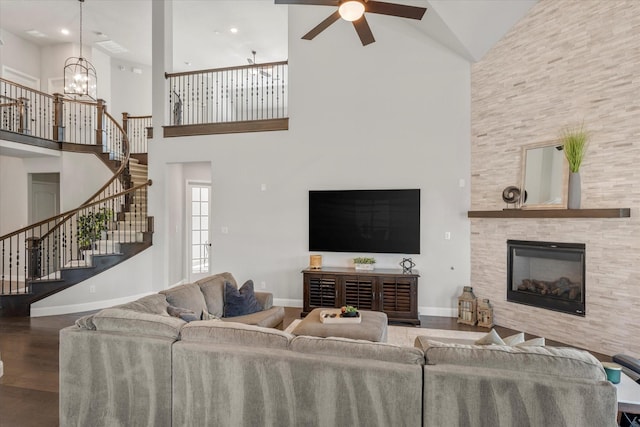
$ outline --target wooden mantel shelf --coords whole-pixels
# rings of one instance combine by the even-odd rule
[[[630,208],[607,208],[605,209],[509,209],[490,211],[468,211],[468,218],[630,218]]]

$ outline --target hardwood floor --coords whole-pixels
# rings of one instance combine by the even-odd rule
[[[0,318],[0,353],[4,366],[4,376],[0,378],[0,427],[58,427],[58,356],[59,343],[58,338],[60,329],[74,324],[75,320],[88,313],[32,318]],[[458,324],[455,318],[421,316],[421,327],[426,328],[474,331],[489,331],[485,328]],[[284,328],[300,316],[301,308],[285,308]],[[503,337],[517,332],[516,331],[496,326],[496,331]],[[592,353],[601,360],[611,360],[608,356]],[[561,345],[563,344],[547,340],[548,345]]]

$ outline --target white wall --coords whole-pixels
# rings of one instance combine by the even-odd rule
[[[135,116],[152,115],[151,76],[151,67],[119,60],[113,60],[111,67],[111,78],[112,82],[111,87],[111,100],[108,110],[119,122],[123,111]],[[132,69],[138,69],[143,72],[140,74],[134,73]]]
[[[61,175],[60,179],[61,193],[61,209],[63,212],[77,207],[89,198],[107,181],[113,176],[113,172],[96,156],[91,154],[67,152],[63,152],[61,160]]]
[[[422,313],[452,315],[462,286],[469,284],[469,225],[466,215],[469,205],[470,64],[437,44],[423,38],[404,37],[395,32],[398,19],[373,26],[377,42],[365,48],[361,46],[352,26],[340,21],[312,42],[300,40],[299,36],[317,24],[316,19],[299,8],[289,8],[290,131],[237,134],[168,139],[150,145],[151,210],[156,222],[154,241],[154,287],[170,285],[168,278],[169,217],[172,206],[180,201],[171,199],[170,163],[202,160],[212,162],[213,202],[213,272],[231,271],[240,282],[250,278],[259,283],[264,281],[277,300],[302,303],[302,269],[308,265],[308,191],[312,189],[416,188],[422,189],[421,240],[422,254],[413,257],[420,272],[419,303]],[[324,265],[347,266],[354,254],[324,254]],[[398,267],[403,255],[375,254],[379,267]],[[445,230],[452,233],[452,240],[444,241]],[[228,227],[229,234],[220,233],[222,227]]]
[[[27,184],[27,176],[22,159],[5,156],[0,156],[0,183],[11,183],[11,186],[5,185],[0,185],[0,226],[0,236],[10,233],[27,225],[27,207],[28,203]]]
[[[26,74],[30,76],[40,78],[40,51],[39,47],[3,29],[2,28],[1,33],[4,41],[4,45],[0,46],[0,71],[3,65]]]

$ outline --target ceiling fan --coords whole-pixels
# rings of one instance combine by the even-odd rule
[[[422,7],[418,7],[370,0],[275,0],[275,4],[315,5],[334,6],[339,8],[336,11],[306,34],[301,39],[311,40],[340,18],[353,22],[354,27],[361,41],[363,46],[376,42],[364,14],[365,12],[421,20],[427,9]]]
[[[265,77],[272,77],[271,73],[269,71],[265,71],[265,67],[261,67],[253,70],[253,74],[258,74],[258,73]],[[252,52],[252,58],[247,58],[247,62],[251,65],[255,65],[257,68],[259,65],[256,61],[256,51],[252,49],[251,54]]]

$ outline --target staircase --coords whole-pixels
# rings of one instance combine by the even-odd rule
[[[78,108],[74,108],[74,100],[56,98],[56,110],[61,116],[68,115],[60,119],[66,132],[52,132],[54,140],[62,150],[82,151],[98,155],[114,172],[110,180],[87,201],[77,208],[0,237],[0,316],[29,316],[31,304],[94,276],[134,256],[152,245],[153,219],[147,215],[147,190],[151,183],[147,177],[147,166],[129,155],[129,142],[126,132],[105,110],[103,103],[78,102]],[[4,139],[23,143],[33,136],[27,136],[12,128],[4,128],[4,121],[0,126]],[[75,132],[70,128],[76,123],[93,123],[96,127],[95,132]],[[90,135],[87,141],[58,141],[55,135]],[[46,135],[37,137],[39,141],[47,139]],[[62,109],[60,102],[65,102],[66,109]],[[82,115],[93,119],[80,120]],[[7,85],[6,81],[0,79],[0,83]]]

